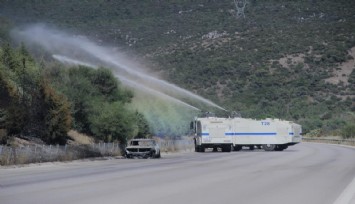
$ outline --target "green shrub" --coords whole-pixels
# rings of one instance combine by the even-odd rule
[[[343,138],[355,138],[355,125],[353,124],[349,124],[345,126],[342,129],[341,133]]]

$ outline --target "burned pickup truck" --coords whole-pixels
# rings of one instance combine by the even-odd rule
[[[159,158],[161,157],[160,152],[160,148],[156,141],[153,139],[133,139],[128,142],[128,145],[125,150],[125,157],[128,158]]]

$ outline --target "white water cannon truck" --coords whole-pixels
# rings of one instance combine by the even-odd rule
[[[276,119],[270,119],[258,120],[242,118],[230,118],[208,117],[204,117],[200,118],[195,118],[195,120],[191,122],[191,128],[194,135],[195,152],[204,152],[206,148],[212,148],[216,152],[220,147],[223,152],[239,151],[244,147],[248,147],[251,151],[256,147],[261,149],[262,148],[266,151],[282,151],[290,146],[301,142],[302,138],[302,129],[300,125],[293,122]]]

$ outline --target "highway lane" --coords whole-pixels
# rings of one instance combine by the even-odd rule
[[[163,159],[117,159],[93,161],[82,161],[37,165],[19,168],[0,168],[0,204],[43,203],[87,203],[128,203],[132,204],[139,203],[240,203],[251,204],[258,203],[269,204],[285,203],[338,204],[355,203],[355,149],[333,145],[306,143],[293,146],[282,152],[246,151],[228,153],[216,152],[199,153],[191,152],[163,155]]]

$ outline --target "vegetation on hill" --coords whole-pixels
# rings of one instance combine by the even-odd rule
[[[160,71],[171,82],[193,91],[220,104],[230,110],[235,110],[241,113],[243,117],[261,118],[274,117],[293,120],[302,124],[306,133],[319,128],[324,134],[338,134],[353,130],[355,122],[355,74],[354,53],[350,51],[355,45],[355,18],[354,13],[355,1],[342,0],[336,1],[327,0],[269,1],[250,0],[245,9],[245,18],[236,18],[236,11],[232,0],[200,0],[190,1],[182,0],[162,1],[158,0],[152,1],[125,0],[113,1],[106,0],[92,1],[34,1],[14,0],[1,2],[0,10],[3,14],[17,23],[22,24],[37,22],[44,22],[79,33],[83,33],[102,42],[125,48],[126,52],[134,52],[151,63],[153,70]]]
[[[109,70],[102,68],[95,70],[85,67],[78,67],[66,68],[58,64],[53,64],[42,67],[37,64],[23,45],[16,50],[6,44],[0,48],[0,127],[2,134],[0,143],[5,143],[9,136],[31,136],[38,137],[50,144],[62,144],[66,143],[68,130],[73,129],[94,136],[97,140],[126,142],[126,140],[136,136],[145,137],[150,133],[143,116],[139,113],[128,110],[125,106],[132,97],[132,93],[121,88],[119,83]]]
[[[133,137],[145,137],[150,134],[147,122],[140,113],[129,110],[126,106],[131,100],[134,94],[130,91],[123,89],[118,80],[115,78],[110,70],[104,68],[94,69],[81,66],[77,67],[72,67],[66,68],[55,63],[53,67],[46,69],[46,76],[58,90],[66,96],[71,103],[71,111],[74,119],[73,128],[78,131],[86,134],[93,135],[98,139],[106,141],[112,141],[114,140],[124,142]]]
[[[17,135],[35,135],[40,138],[49,143],[65,143],[65,137],[70,127],[72,119],[68,101],[56,92],[50,85],[46,79],[41,76],[40,70],[34,61],[23,46],[18,49],[12,49],[8,44],[0,48],[0,93],[1,97],[0,106],[0,129],[5,129],[8,136]]]

